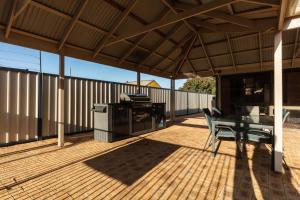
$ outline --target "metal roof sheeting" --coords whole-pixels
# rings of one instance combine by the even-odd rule
[[[142,72],[168,77],[173,74],[176,64],[166,57],[174,60],[183,55],[187,49],[189,43],[194,34],[186,24],[180,21],[152,30],[143,38],[144,33],[139,35],[135,35],[111,45],[104,45],[97,58],[93,56],[102,39],[112,30],[120,19],[122,22],[108,42],[112,41],[116,37],[140,30],[148,24],[160,21],[163,17],[169,18],[175,15],[161,0],[148,0],[138,1],[126,17],[121,19],[122,13],[131,4],[131,0],[89,0],[66,40],[64,48],[69,50],[66,55],[111,65],[132,70],[138,63],[143,63]],[[56,52],[60,42],[69,28],[74,16],[82,4],[82,0],[33,0],[12,23],[11,40],[7,40],[0,34],[1,41],[6,41],[24,46]],[[260,56],[258,32],[236,32],[230,29],[236,27],[238,23],[221,17],[214,19],[205,15],[194,16],[194,20],[204,21],[211,24],[211,29],[216,28],[217,32],[203,28],[199,29],[206,51],[214,67],[227,67],[232,68],[233,63],[226,35],[229,36],[235,64],[240,65],[250,63],[256,65],[260,71]],[[232,4],[234,15],[250,19],[257,18],[273,19],[278,18],[279,6],[274,7],[243,1]],[[210,66],[198,37],[197,37],[188,57],[195,68],[200,74],[204,71],[211,73]],[[261,33],[262,61],[273,61],[274,30],[269,29],[265,32]],[[284,50],[283,55],[284,59],[291,59],[294,52],[294,44],[296,37],[296,30],[284,31],[283,38]],[[13,1],[7,0],[0,0],[0,32],[4,33]],[[194,0],[173,0],[172,4],[178,2],[191,4],[193,8],[199,6]],[[228,5],[214,10],[223,14],[231,15]],[[183,74],[193,71],[188,62],[185,62],[181,70]],[[168,41],[164,38],[180,23],[179,28],[170,35]],[[225,29],[229,27],[228,32],[218,30],[219,25]],[[152,50],[155,49],[154,53],[145,61],[143,61]],[[202,4],[207,4],[215,0],[202,0]],[[137,41],[136,48],[126,54]],[[164,71],[158,72],[159,70],[168,68],[169,74]],[[117,61],[124,57],[123,63]],[[225,26],[233,22],[234,26]],[[261,12],[262,8],[268,10]],[[174,67],[166,67],[172,64]],[[240,20],[243,22],[248,20]]]
[[[38,35],[44,36],[52,39],[59,40],[61,39],[63,34],[64,34],[65,29],[69,23],[69,20],[48,12],[42,9],[38,8],[34,6],[29,6],[24,12],[22,15],[15,20],[14,27],[31,33],[35,33]]]

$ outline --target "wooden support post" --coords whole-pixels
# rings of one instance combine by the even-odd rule
[[[275,109],[274,128],[274,170],[277,172],[282,172],[282,156],[283,148],[282,133],[283,129],[282,114],[282,108],[283,108],[282,104],[283,100],[282,93],[282,31],[279,32],[275,34],[274,43],[274,107]]]
[[[63,147],[64,145],[64,74],[65,62],[64,55],[61,53],[60,52],[59,59],[59,71],[58,96],[58,145],[59,147]]]
[[[170,118],[173,123],[175,120],[176,113],[174,112],[176,112],[175,103],[176,103],[175,100],[175,79],[172,78],[171,81],[171,93],[170,108]]]
[[[221,77],[222,76],[218,75],[216,77],[216,101],[217,107],[221,109],[221,94],[222,88]]]
[[[141,92],[140,83],[141,79],[140,81],[140,72],[137,72],[137,89],[136,93],[139,94]]]

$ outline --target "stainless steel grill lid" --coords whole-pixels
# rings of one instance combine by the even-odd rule
[[[121,93],[120,96],[120,102],[151,102],[151,101],[150,97],[145,94],[133,94]]]

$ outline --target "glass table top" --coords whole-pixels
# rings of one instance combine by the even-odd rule
[[[274,123],[274,118],[273,116],[257,115],[246,116],[232,115],[228,115],[226,116],[219,117],[213,118],[212,117],[212,121],[217,122],[233,122],[238,123],[255,124],[272,125],[273,127]]]

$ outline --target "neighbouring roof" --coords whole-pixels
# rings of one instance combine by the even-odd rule
[[[162,87],[154,80],[141,80],[140,83],[141,86],[148,86],[152,83],[154,82],[158,87]],[[127,82],[127,84],[136,85],[137,85],[137,81],[130,81],[132,82]]]
[[[195,74],[205,76],[217,74],[235,73],[255,71],[273,70],[274,33],[277,29],[281,8],[279,0],[176,0],[169,1],[165,0],[63,0],[0,0],[0,41],[56,53],[61,52],[68,56],[169,78],[170,77],[180,78],[193,77]],[[289,67],[300,66],[300,62],[297,48],[299,40],[298,29],[283,32],[283,67]]]

